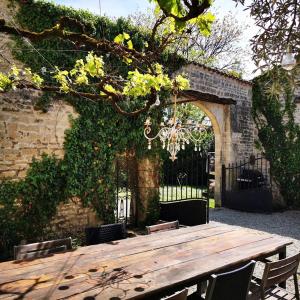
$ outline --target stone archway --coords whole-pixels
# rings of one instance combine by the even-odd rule
[[[191,89],[183,92],[178,100],[178,103],[190,102],[201,109],[210,119],[212,124],[215,137],[215,196],[216,206],[222,206],[221,199],[222,166],[248,157],[254,152],[254,126],[251,115],[251,110],[252,102],[251,97],[252,87],[251,83],[231,76],[221,72],[201,65],[193,64],[189,64],[180,69],[179,73],[184,72],[189,78]]]
[[[215,142],[215,190],[214,194],[216,206],[221,206],[221,167],[224,162],[225,155],[224,154],[225,149],[223,145],[224,141],[224,133],[225,129],[223,125],[224,123],[224,111],[217,106],[212,106],[205,102],[200,100],[197,102],[192,103],[203,111],[209,118],[212,124],[214,134]]]
[[[229,111],[228,107],[222,104],[212,103],[202,100],[200,96],[198,101],[190,102],[204,112],[210,120],[212,124],[214,134],[215,142],[215,194],[214,192],[215,202],[216,206],[221,206],[221,180],[222,164],[228,164],[231,160],[231,137]],[[179,101],[179,104],[182,100],[184,103],[186,99],[182,97]]]

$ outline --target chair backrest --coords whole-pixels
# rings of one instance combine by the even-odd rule
[[[45,256],[49,254],[56,253],[72,249],[72,240],[70,236],[69,238],[53,240],[29,244],[24,245],[14,246],[14,259],[17,260],[28,259],[32,259]]]
[[[262,279],[262,283],[261,285],[263,289],[266,289],[277,284],[281,283],[285,281],[292,276],[297,274],[297,270],[299,265],[300,259],[300,253],[297,253],[299,254],[274,262],[270,262],[266,263],[266,265]]]
[[[92,245],[109,242],[122,239],[126,239],[127,235],[125,223],[114,223],[116,224],[111,224],[103,225],[96,227],[86,228],[86,241],[87,245]]]
[[[155,225],[150,226],[146,226],[147,234],[155,233],[161,231],[165,231],[174,229],[178,229],[179,228],[179,224],[178,220],[176,221],[168,222]]]
[[[185,300],[187,299],[188,289],[183,289],[185,290],[179,291],[177,292],[172,295],[162,298],[161,300]]]
[[[252,276],[255,264],[255,261],[251,261],[251,262],[242,267],[232,271],[220,274],[212,275],[209,283],[206,295],[205,300],[218,300],[222,299],[239,300],[245,300],[247,297]]]

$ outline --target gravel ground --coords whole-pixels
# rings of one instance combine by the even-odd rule
[[[288,238],[293,241],[293,244],[287,247],[287,256],[289,256],[300,252],[300,211],[292,211],[278,212],[270,214],[262,214],[241,212],[223,208],[210,209],[210,221],[226,224],[239,226],[252,229],[263,231],[280,236]],[[258,263],[255,270],[255,275],[260,276],[263,271],[263,264]],[[287,290],[294,292],[294,285],[292,280],[287,281]],[[300,266],[297,273],[300,281]],[[275,260],[279,257],[275,256],[271,258]]]

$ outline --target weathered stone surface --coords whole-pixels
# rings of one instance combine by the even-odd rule
[[[243,81],[220,74],[220,73],[200,65],[190,64],[180,69],[179,72],[185,72],[190,80],[190,89],[197,92],[210,93],[221,98],[232,98],[237,104],[227,105],[207,102],[202,99],[196,99],[193,103],[206,113],[211,120],[215,136],[215,198],[217,206],[221,204],[221,165],[231,163],[248,157],[254,153],[254,124],[251,116],[252,96],[252,85],[248,82]]]
[[[24,90],[6,93],[0,93],[0,180],[7,179],[12,179],[17,180],[25,177],[30,163],[33,157],[40,158],[43,153],[54,154],[59,157],[63,157],[64,153],[63,149],[64,131],[70,127],[69,120],[70,115],[76,116],[73,108],[65,103],[58,101],[50,108],[49,112],[45,113],[34,110],[34,105],[41,94],[39,92],[28,90]],[[65,203],[60,204],[57,210],[57,215],[50,224],[50,228],[56,233],[60,232],[62,237],[67,232],[82,231],[87,226],[92,226],[99,223],[96,213],[89,207],[82,207],[79,199],[72,199]],[[13,62],[18,66],[23,66],[20,62],[14,60],[13,56],[10,49],[14,42],[6,35],[0,34],[1,46],[2,53],[7,60],[0,59],[0,71],[8,71]],[[0,0],[0,17],[8,20],[11,18],[12,12],[8,5],[12,3],[8,0]]]

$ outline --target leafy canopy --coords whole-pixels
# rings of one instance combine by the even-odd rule
[[[28,43],[41,41],[55,38],[72,44],[77,48],[88,49],[89,53],[85,59],[78,59],[71,69],[55,67],[46,74],[35,73],[25,74],[24,70],[19,69],[13,70],[6,74],[0,73],[0,91],[5,92],[10,89],[21,88],[29,88],[75,96],[94,101],[108,101],[117,112],[129,116],[135,116],[149,110],[155,102],[158,94],[168,92],[177,92],[188,87],[188,83],[183,74],[172,79],[167,71],[163,70],[161,60],[172,44],[177,43],[183,38],[188,38],[188,26],[192,24],[198,27],[202,35],[209,36],[214,17],[208,10],[213,2],[209,0],[189,1],[191,0],[175,1],[155,0],[157,8],[156,21],[151,30],[145,37],[142,47],[137,47],[131,33],[124,31],[120,32],[111,40],[96,36],[88,31],[89,25],[73,17],[64,16],[53,26],[38,32],[7,25],[5,20],[0,20],[0,32],[23,36]],[[126,74],[112,72],[110,66],[106,66],[104,55],[124,64],[128,69]],[[125,110],[123,102],[139,98],[140,105],[132,111]],[[163,25],[165,29],[163,35],[157,34]],[[18,74],[13,74],[14,70]]]

